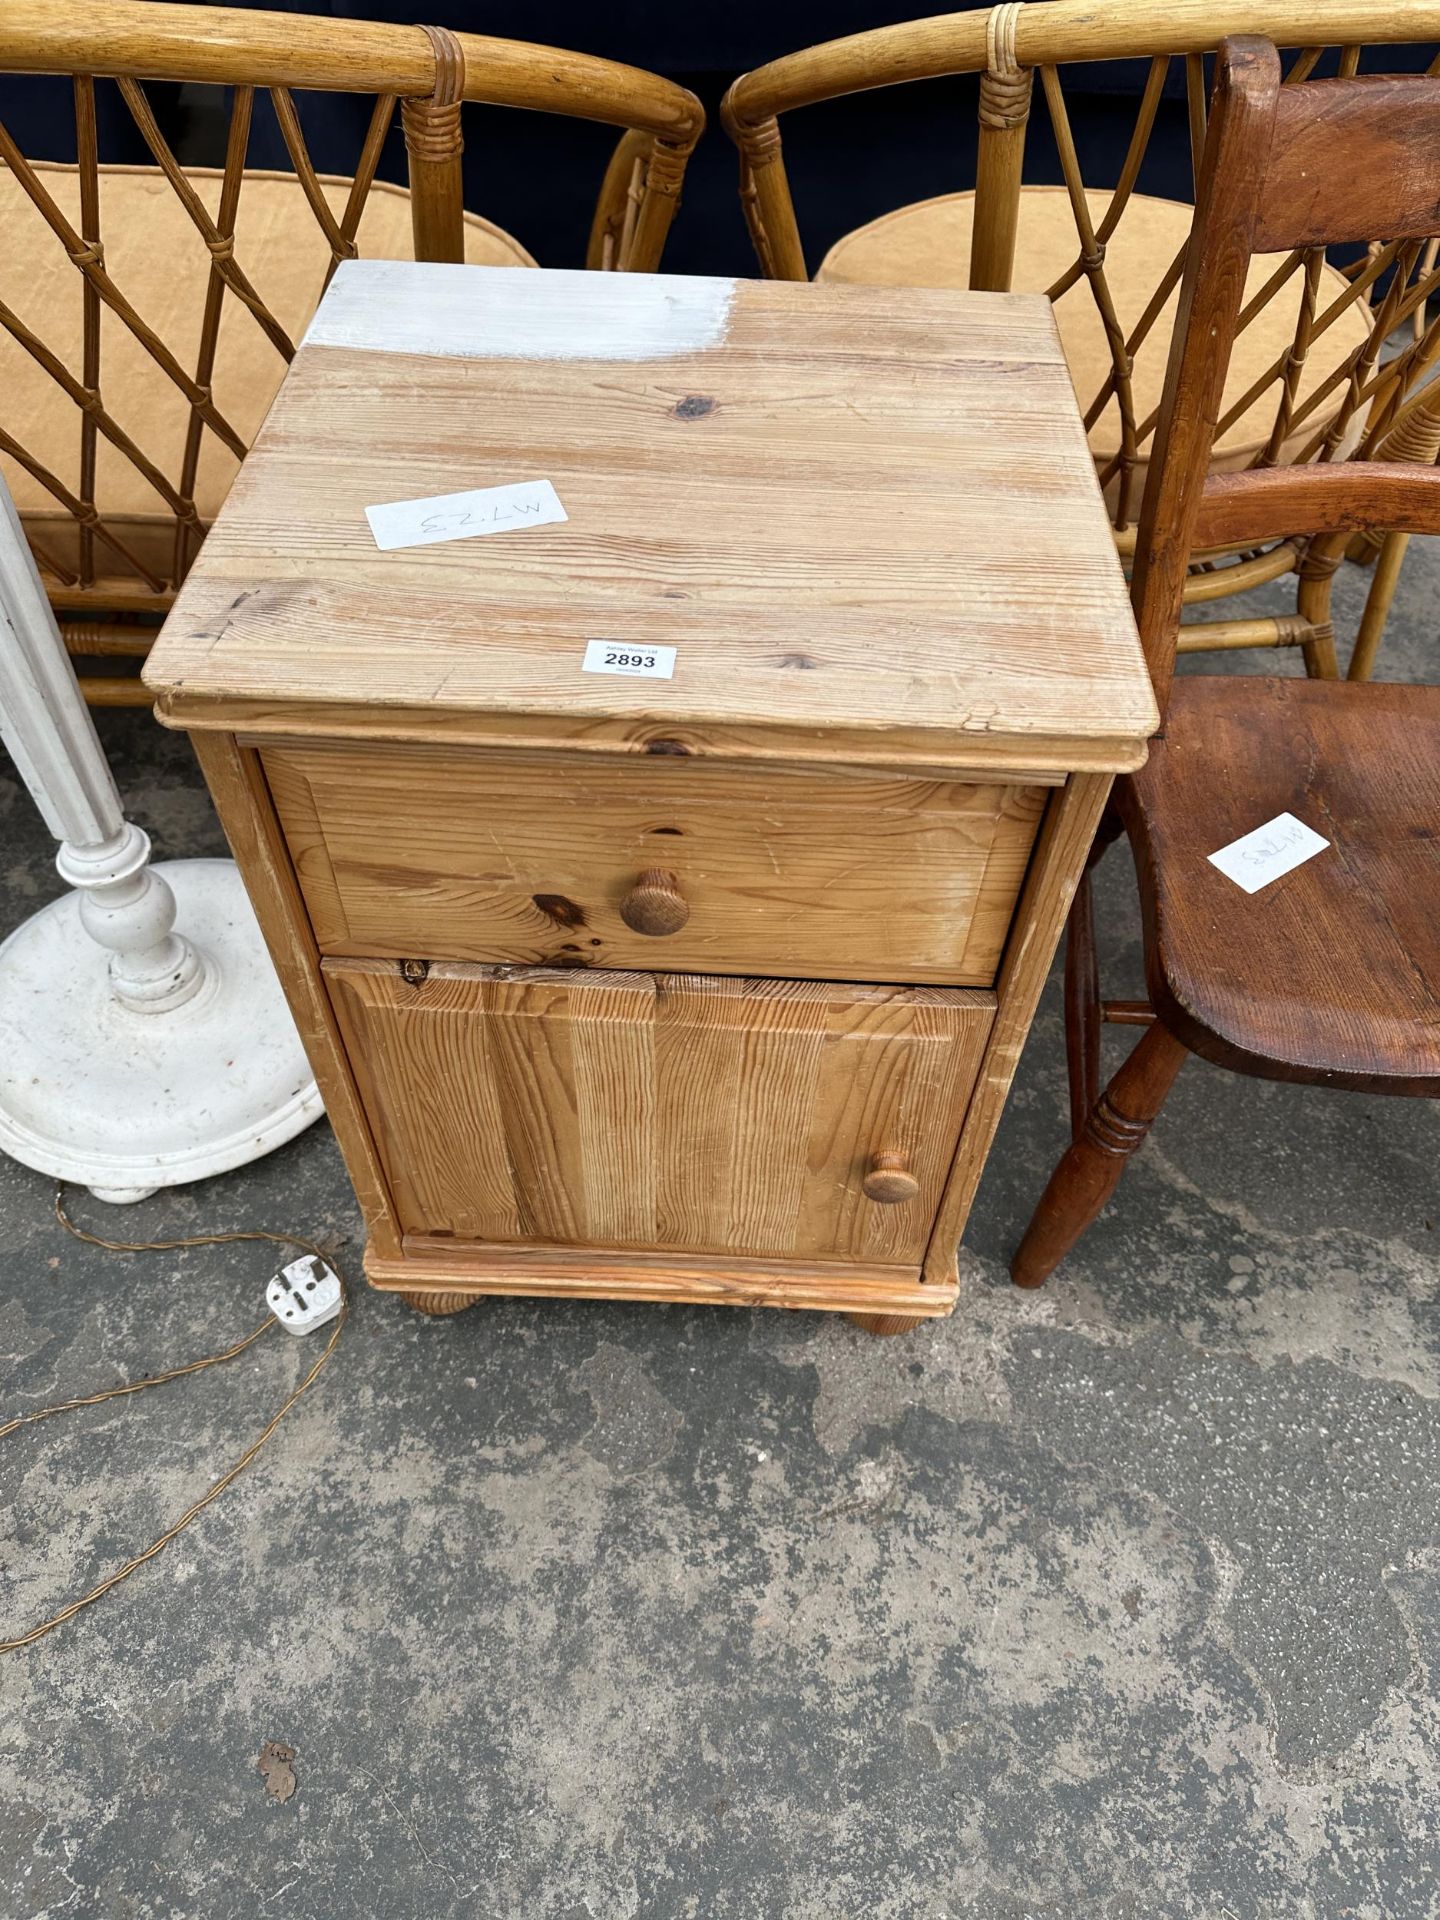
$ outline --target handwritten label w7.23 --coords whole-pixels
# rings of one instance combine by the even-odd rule
[[[565,522],[568,517],[550,480],[545,479],[366,507],[365,513],[378,549],[388,551]]]
[[[1287,811],[1209,856],[1208,860],[1248,893],[1254,893],[1330,846],[1329,842]]]

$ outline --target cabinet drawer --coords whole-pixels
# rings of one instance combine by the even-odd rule
[[[529,966],[582,966],[988,986],[992,983],[1045,798],[1045,787],[823,771],[773,771],[659,759],[602,764],[389,745],[361,748],[338,744],[265,747],[262,757],[322,952],[339,955],[443,958]]]
[[[915,1267],[921,1260],[995,1008],[989,993],[562,970],[518,971],[439,963],[413,985],[394,962],[326,959],[324,968],[404,1232],[491,1242],[794,1257]]]

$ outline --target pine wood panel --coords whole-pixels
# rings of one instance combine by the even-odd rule
[[[956,1152],[939,1205],[925,1263],[926,1279],[942,1281],[955,1272],[956,1253],[1055,951],[1113,782],[1108,775],[1076,774],[1050,803],[1020,901],[997,987],[998,1006]]]
[[[993,982],[1047,789],[827,772],[715,768],[699,761],[659,759],[623,766],[387,746],[374,749],[319,744],[269,747],[262,756],[322,952],[339,955],[441,958],[534,966],[589,966],[987,986]],[[684,925],[660,936],[633,931],[621,914],[642,871],[670,872]]]
[[[275,815],[258,757],[227,735],[196,736],[194,747],[316,1080],[364,1216],[371,1250],[378,1258],[398,1258],[400,1244],[390,1193],[330,1000],[319,974],[320,962],[280,824]]]
[[[165,718],[199,727],[234,715],[230,701],[316,712],[326,728],[383,707],[393,725],[460,714],[476,732],[559,744],[610,741],[704,753],[739,730],[789,752],[815,752],[817,740],[954,769],[991,761],[1049,771],[1138,765],[1155,716],[1120,572],[1047,300],[1041,297],[786,284],[703,282],[715,323],[702,345],[689,332],[666,346],[652,303],[694,314],[698,283],[677,277],[541,274],[385,263],[385,300],[365,294],[371,262],[341,267],[326,298],[375,315],[373,345],[360,322],[346,327],[347,345],[304,344],[147,669]],[[379,553],[363,516],[366,505],[544,476],[556,485],[566,523]],[[635,679],[581,671],[591,638],[677,646],[674,677]],[[581,315],[614,342],[619,286],[633,306],[634,354],[589,359],[579,319],[557,348],[556,314]],[[393,351],[396,313],[419,305],[438,343],[433,351]],[[498,332],[510,339],[532,309],[537,357],[482,357]]]
[[[418,985],[386,962],[328,959],[323,964],[405,1231],[475,1240],[840,1261],[918,1269],[995,1007],[991,995],[949,990],[434,965]],[[902,1153],[918,1185],[914,1199],[890,1206],[866,1198],[861,1187],[876,1152]]]
[[[958,1286],[953,1258],[948,1277],[922,1280],[913,1266],[742,1258],[671,1253],[657,1254],[457,1243],[443,1238],[407,1236],[400,1257],[384,1257],[372,1246],[365,1257],[366,1276],[376,1288],[464,1303],[486,1294],[827,1311],[904,1317],[909,1321],[948,1315],[954,1309]]]

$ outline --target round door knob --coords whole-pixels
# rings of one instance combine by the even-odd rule
[[[651,869],[640,873],[634,885],[621,902],[619,912],[626,925],[639,934],[656,937],[673,934],[683,928],[689,917],[689,906],[680,892],[677,876],[669,870]]]
[[[901,1204],[916,1198],[920,1191],[919,1182],[909,1170],[907,1154],[881,1150],[872,1155],[862,1185],[863,1191],[870,1200],[887,1205]]]

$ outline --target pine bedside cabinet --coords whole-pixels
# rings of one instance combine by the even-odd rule
[[[831,1308],[883,1333],[953,1309],[957,1242],[1112,774],[1141,764],[1156,715],[1122,576],[1047,300],[1042,297],[357,261],[341,265],[148,662],[160,718],[191,733],[309,1054],[367,1221],[369,1279],[433,1313],[494,1293]],[[401,544],[382,550],[365,508],[416,501],[387,516]],[[453,506],[436,497],[499,488],[508,493]]]

